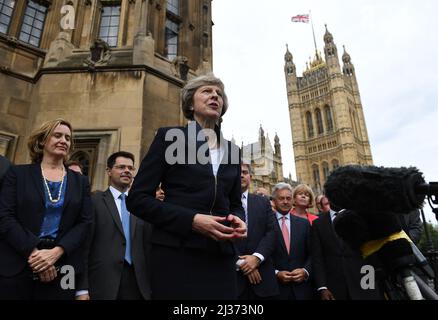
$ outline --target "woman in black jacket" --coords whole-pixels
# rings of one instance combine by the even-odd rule
[[[152,299],[235,299],[237,295],[236,290],[236,253],[233,241],[247,236],[241,199],[240,174],[240,149],[222,137],[218,124],[228,105],[222,81],[212,75],[205,75],[189,81],[182,91],[182,110],[186,118],[192,121],[185,127],[159,128],[147,154],[143,160],[128,197],[128,208],[131,213],[153,224],[152,242]],[[155,199],[155,192],[159,183],[166,195],[164,201]]]
[[[65,120],[57,119],[44,124],[31,135],[28,144],[33,164],[12,166],[4,178],[3,187],[0,198],[0,299],[23,299],[27,300],[40,299],[75,299],[74,280],[81,271],[83,260],[81,249],[91,220],[91,205],[88,180],[79,174],[65,168],[64,164],[73,145],[71,125]],[[68,277],[61,281],[62,276]]]

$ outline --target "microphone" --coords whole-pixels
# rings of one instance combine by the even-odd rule
[[[421,208],[426,195],[431,192],[438,192],[438,183],[426,184],[422,174],[416,167],[404,168],[389,168],[370,166],[356,166],[351,165],[338,168],[331,173],[326,182],[324,187],[326,196],[338,207],[344,208],[363,213],[390,212],[401,214],[408,213],[415,209]]]

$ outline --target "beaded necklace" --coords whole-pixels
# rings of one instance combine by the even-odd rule
[[[45,176],[43,167],[41,165],[42,174],[44,183],[48,193],[48,195],[50,202],[55,203],[59,202],[61,198],[62,189],[64,181],[65,171],[64,166],[62,166],[62,178],[61,183],[58,194],[58,197],[55,199],[54,200],[51,194],[50,189],[47,182],[47,178]]]

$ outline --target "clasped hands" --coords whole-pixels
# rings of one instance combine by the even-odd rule
[[[291,283],[289,282],[297,283],[301,283],[306,280],[308,276],[306,272],[303,268],[300,268],[290,271],[278,271],[277,276],[281,282],[286,283]]]
[[[57,275],[57,271],[55,266],[56,260],[57,262],[64,252],[64,248],[57,246],[51,249],[45,249],[39,250],[35,248],[30,255],[28,259],[28,263],[34,273],[37,274],[41,282],[50,282],[54,280]]]
[[[193,230],[206,236],[211,238],[216,241],[222,241],[238,239],[242,239],[247,237],[247,228],[245,223],[238,217],[234,215],[230,214],[228,216],[224,217],[202,214],[196,214],[193,219],[192,228]],[[221,223],[228,222],[229,227]]]
[[[254,285],[259,284],[262,280],[261,276],[259,272],[258,268],[261,262],[261,261],[257,256],[253,255],[245,255],[243,256],[239,256],[239,260],[240,259],[244,261],[239,265],[239,269],[243,272],[244,275],[248,277],[249,282]]]

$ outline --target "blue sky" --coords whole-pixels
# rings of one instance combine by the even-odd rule
[[[291,23],[291,16],[312,11],[318,49],[323,53],[325,22],[332,34],[340,56],[343,52],[342,45],[346,46],[355,66],[375,165],[384,166],[416,166],[422,171],[427,181],[438,181],[438,165],[436,160],[438,152],[438,45],[436,41],[438,2],[431,0],[387,0],[383,1],[367,0],[352,1],[340,0],[321,1],[317,0],[298,1],[284,0],[267,1],[257,0],[213,0],[213,26],[214,73],[224,81],[230,102],[230,108],[224,119],[223,127],[225,136],[247,143],[256,141],[260,123],[273,141],[276,131],[280,137],[284,166],[284,174],[295,176],[291,134],[283,69],[287,42],[300,76],[310,56],[314,54],[313,38],[310,24]],[[435,220],[428,209],[428,219]]]

